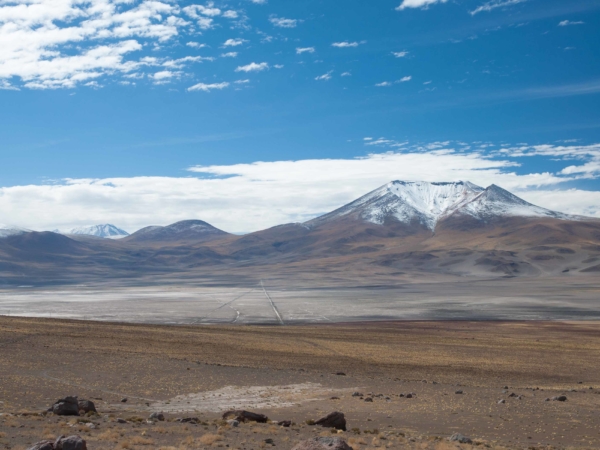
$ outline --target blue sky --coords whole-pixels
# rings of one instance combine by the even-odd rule
[[[316,215],[393,179],[417,177],[435,182],[468,177],[484,186],[494,181],[543,206],[584,214],[600,215],[600,54],[600,2],[592,0],[438,0],[318,1],[248,0],[207,2],[131,0],[0,0],[0,222],[34,228],[65,227],[110,221],[129,229],[186,218],[201,218],[238,233]],[[375,160],[386,160],[385,167],[371,168]],[[274,190],[281,196],[272,198],[264,192]]]

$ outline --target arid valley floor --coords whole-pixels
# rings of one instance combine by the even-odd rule
[[[32,443],[60,435],[81,434],[91,449],[177,449],[216,448],[246,449],[271,448],[290,449],[298,442],[311,436],[332,435],[331,430],[306,423],[336,410],[345,413],[349,431],[339,433],[354,449],[401,448],[429,449],[472,448],[468,445],[447,441],[455,431],[470,437],[477,448],[600,448],[600,324],[596,322],[409,321],[279,326],[178,326],[77,321],[32,318],[0,317],[0,448],[25,449]],[[59,417],[44,412],[58,399],[71,394],[94,401],[99,414],[80,418]],[[275,423],[243,423],[233,428],[220,418],[227,409],[244,409],[265,414]],[[154,423],[146,421],[150,413],[164,411],[167,421]],[[294,424],[288,429],[275,424],[281,420],[291,420]],[[176,418],[198,418],[197,423],[180,423]],[[567,401],[545,400],[565,394]]]

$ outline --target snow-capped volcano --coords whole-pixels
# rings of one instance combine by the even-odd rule
[[[492,185],[487,188],[483,188],[472,183],[460,181],[456,182],[418,182],[393,181],[341,208],[330,213],[312,220],[308,224],[317,225],[346,216],[356,217],[370,223],[383,224],[390,219],[403,223],[410,224],[416,222],[433,231],[441,220],[462,215],[485,221],[498,217],[512,217],[516,216],[533,217],[548,217],[564,219],[572,217],[536,206],[525,201],[498,186]]]
[[[102,238],[117,239],[125,237],[129,235],[129,233],[111,224],[100,224],[102,225],[97,225],[81,227],[74,228],[61,234],[82,235],[86,235],[98,237]]]

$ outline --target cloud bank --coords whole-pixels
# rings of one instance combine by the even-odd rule
[[[476,150],[471,144],[468,152],[460,145],[435,143],[425,146],[374,154],[354,159],[319,159],[291,161],[257,162],[249,164],[195,166],[188,169],[191,177],[145,177],[90,179],[68,179],[58,184],[0,187],[0,222],[39,230],[71,227],[99,223],[113,223],[131,232],[148,225],[163,225],[186,219],[203,219],[229,232],[250,232],[283,223],[304,221],[341,206],[392,180],[414,180],[437,181],[469,180],[484,187],[495,183],[540,206],[569,213],[600,217],[600,192],[560,188],[565,182],[577,179],[584,164],[595,161],[600,151],[600,146],[548,146],[503,148],[501,153]],[[535,155],[566,159],[564,173],[517,173],[518,163],[513,160]],[[406,145],[386,138],[365,138],[366,148],[399,148]],[[590,172],[585,173],[600,177],[600,163]],[[573,165],[574,158],[582,162],[580,169],[566,169]]]

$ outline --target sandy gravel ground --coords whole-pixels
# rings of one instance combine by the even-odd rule
[[[32,442],[62,434],[82,434],[91,449],[125,449],[268,448],[272,446],[290,450],[300,439],[332,432],[306,423],[333,411],[345,412],[349,431],[339,433],[356,449],[389,448],[418,448],[422,449],[471,448],[446,439],[456,431],[471,437],[479,448],[599,448],[600,444],[600,323],[592,322],[391,322],[290,326],[165,326],[0,317],[0,448],[25,449]],[[68,394],[94,400],[100,414],[92,417],[68,418],[42,414],[55,400]],[[220,419],[223,410],[241,408],[263,413],[273,420],[291,420],[296,424],[288,429],[269,424],[243,424],[234,429]],[[146,419],[153,411],[163,411],[168,421],[149,424]],[[175,418],[198,417],[198,424],[175,422]],[[566,394],[567,402],[544,400]]]

